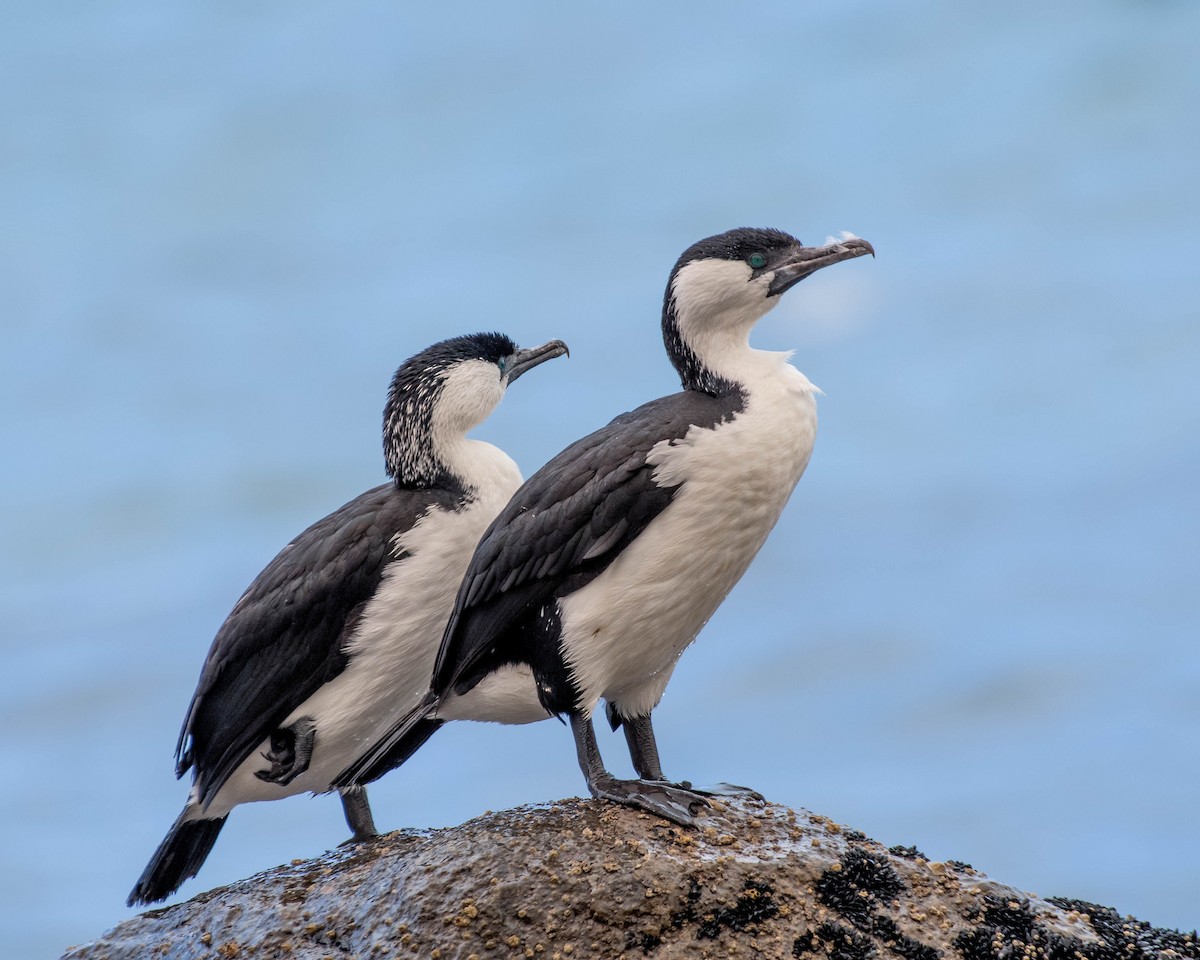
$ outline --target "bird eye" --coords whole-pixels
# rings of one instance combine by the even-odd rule
[[[497,361],[497,365],[499,369],[501,374],[502,374],[506,371],[507,357],[500,357]]]
[[[767,263],[765,255],[761,253],[753,253],[747,259],[747,263],[754,269],[761,269]]]

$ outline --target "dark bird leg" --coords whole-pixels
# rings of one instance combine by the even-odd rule
[[[637,808],[657,815],[683,826],[695,826],[694,814],[708,804],[704,799],[674,785],[643,780],[619,780],[605,769],[599,751],[590,717],[573,711],[570,715],[570,724],[576,746],[579,763],[592,796],[626,806]]]
[[[302,717],[289,727],[279,728],[271,733],[269,751],[261,755],[272,764],[269,769],[254,772],[259,779],[284,785],[288,784],[307,769],[311,760],[316,731],[315,724],[311,718]]]
[[[365,786],[356,785],[340,788],[339,792],[347,824],[352,829],[352,836],[348,842],[358,842],[368,840],[378,836],[378,832],[374,823]]]
[[[635,771],[644,780],[665,782],[666,778],[662,771],[650,716],[622,720],[626,739]],[[746,787],[723,783],[700,787],[694,786],[689,782],[685,781],[672,785],[688,792],[709,796],[748,796],[757,799],[764,799],[758,792]]]
[[[622,726],[635,771],[641,779],[653,781],[667,781],[665,775],[662,771],[656,742],[649,715],[643,718],[627,719],[621,716],[613,703],[609,702],[606,706],[606,715],[611,729],[615,731]]]
[[[626,740],[634,768],[640,778],[653,781],[665,781],[666,777],[662,770],[659,755],[650,717],[622,721]]]

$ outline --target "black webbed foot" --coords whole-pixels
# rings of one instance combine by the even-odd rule
[[[688,792],[705,796],[744,798],[760,801],[765,801],[765,797],[759,792],[747,787],[722,782],[704,785],[694,785],[688,781],[682,781],[672,785]]]
[[[270,735],[270,749],[261,755],[271,764],[269,769],[256,771],[255,775],[262,780],[283,785],[288,784],[307,769],[311,760],[316,730],[315,722],[309,717],[302,717],[290,726],[277,729]]]
[[[639,780],[621,780],[606,774],[588,782],[588,786],[593,796],[660,816],[681,826],[696,827],[695,815],[708,806],[708,800],[694,792],[666,782]]]

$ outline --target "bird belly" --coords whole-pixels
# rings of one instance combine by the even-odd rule
[[[469,720],[513,724],[524,724],[546,719],[550,716],[537,697],[535,683],[530,666],[523,664],[506,664],[486,676],[475,686],[464,694],[450,696],[437,707],[436,718],[442,720]]]
[[[300,793],[327,791],[333,778],[382,736],[393,723],[409,711],[428,691],[434,662],[457,590],[477,541],[512,491],[477,500],[460,511],[433,510],[397,539],[396,552],[401,558],[390,563],[373,598],[367,605],[347,651],[350,657],[345,669],[292,711],[280,726],[287,727],[301,718],[311,718],[316,729],[309,767],[285,785],[262,780],[255,774],[271,765],[262,756],[271,748],[268,740],[250,753],[203,811],[203,816],[221,816],[240,803],[276,799]],[[528,698],[537,703],[531,677]]]
[[[771,390],[750,393],[745,409],[732,420],[712,428],[693,427],[681,441],[659,444],[647,459],[656,466],[655,481],[665,485],[681,484],[671,503],[601,574],[584,587],[560,600],[563,656],[579,691],[579,707],[589,713],[603,696],[625,717],[644,716],[658,703],[677,660],[744,573],[778,519],[809,460],[816,431],[816,411],[811,385],[796,373],[807,389],[799,389],[786,377]]]

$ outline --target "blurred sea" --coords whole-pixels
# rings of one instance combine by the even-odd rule
[[[694,239],[737,225],[780,226],[812,242],[846,228],[874,242],[878,260],[839,265],[802,284],[758,327],[756,345],[797,351],[795,362],[825,393],[814,461],[761,557],[682,661],[655,720],[669,775],[743,783],[937,859],[957,858],[1023,889],[1096,901],[1170,928],[1200,926],[1200,269],[1200,5],[1182,0],[1105,0],[987,5],[864,2],[842,5],[581,5],[27,4],[9,10],[0,37],[0,449],[0,642],[7,667],[0,675],[1,940],[14,957],[52,956],[130,916],[123,899],[187,793],[170,775],[174,737],[212,635],[246,584],[293,534],[383,478],[378,423],[389,375],[403,358],[445,335],[500,328],[525,344],[562,336],[573,356],[522,381],[478,435],[503,445],[527,471],[617,413],[677,387],[658,338],[662,285],[677,254]],[[582,791],[567,732],[548,722],[525,729],[457,725],[372,791],[381,828],[453,824],[488,810]],[[187,897],[345,839],[336,800],[302,798],[238,809]],[[615,770],[628,764],[612,737],[601,741]]]

